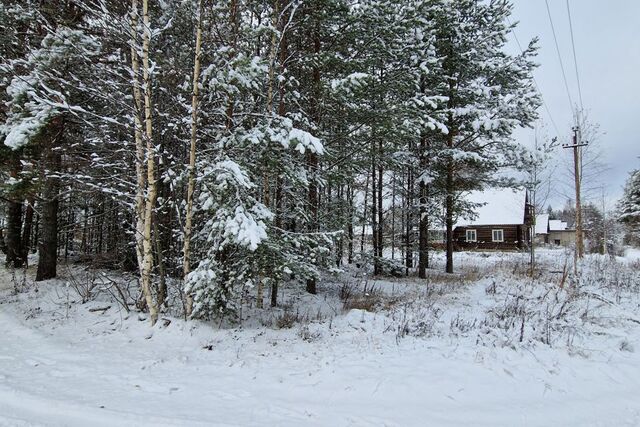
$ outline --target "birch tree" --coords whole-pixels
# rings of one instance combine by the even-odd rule
[[[132,41],[132,51],[133,87],[136,112],[135,116],[136,164],[138,191],[136,198],[136,227],[141,288],[150,317],[151,325],[155,324],[158,318],[158,308],[152,294],[151,283],[152,279],[153,257],[152,249],[153,211],[155,207],[157,192],[155,172],[155,149],[152,128],[151,81],[149,57],[149,48],[151,36],[151,31],[149,19],[148,0],[142,0],[142,31],[141,50],[138,49],[138,33],[139,9],[137,0],[132,0]],[[142,62],[142,86],[139,81],[140,67],[140,58]]]
[[[203,0],[199,0],[198,5],[198,10],[194,59],[192,90],[191,117],[191,126],[187,192],[187,202],[185,216],[184,235],[183,258],[183,273],[185,281],[190,271],[190,249],[193,213],[193,200],[195,188],[195,178],[197,131],[200,66],[201,56]],[[193,298],[189,293],[186,297],[186,316],[190,316],[192,311],[193,303]]]

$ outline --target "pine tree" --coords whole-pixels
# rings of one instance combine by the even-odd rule
[[[618,217],[620,221],[627,225],[636,239],[640,238],[640,170],[634,170],[630,175],[625,186],[623,195],[618,205],[619,215]]]
[[[444,134],[438,129],[433,138],[432,148],[435,154],[431,159],[433,168],[439,172],[432,183],[442,190],[445,201],[446,251],[446,272],[453,272],[453,226],[457,217],[473,208],[460,200],[464,192],[483,189],[490,186],[503,186],[514,185],[513,181],[503,177],[498,172],[508,167],[514,167],[522,163],[525,152],[510,136],[517,126],[528,126],[536,117],[536,110],[539,105],[539,96],[534,88],[531,72],[535,66],[532,60],[536,50],[534,39],[521,55],[511,56],[504,49],[510,27],[505,23],[513,7],[506,1],[479,3],[473,0],[462,0],[454,2],[443,2],[433,15],[437,29],[435,46],[437,56],[444,58],[431,85],[439,96],[447,97],[447,104],[442,117],[447,130]]]
[[[4,138],[4,144],[16,152],[24,152],[27,145],[41,153],[39,172],[21,176],[22,185],[29,180],[33,184],[37,183],[41,189],[39,201],[42,216],[39,249],[39,262],[36,280],[45,280],[56,276],[59,193],[60,189],[59,176],[62,172],[61,155],[60,149],[67,134],[67,122],[73,122],[73,117],[86,113],[85,109],[78,105],[83,96],[83,91],[61,76],[72,67],[79,69],[89,67],[92,59],[100,52],[100,43],[80,29],[58,26],[47,34],[42,40],[39,47],[27,52],[23,58],[19,58],[6,65],[13,75],[6,88],[8,98],[5,122],[0,125],[0,133]],[[10,237],[10,247],[23,244]],[[20,216],[20,207],[12,209],[11,213]],[[13,204],[22,202],[13,200]],[[19,221],[12,219],[13,224]]]

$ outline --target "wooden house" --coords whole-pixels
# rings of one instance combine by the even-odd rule
[[[491,250],[521,250],[528,247],[531,238],[532,214],[533,210],[528,201],[528,194],[524,191],[502,190],[492,190],[487,192],[473,193],[469,198],[472,203],[484,203],[478,210],[475,218],[471,220],[459,221],[454,230],[454,247],[458,250],[472,250],[476,249]]]

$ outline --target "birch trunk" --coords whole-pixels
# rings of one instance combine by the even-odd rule
[[[188,274],[190,273],[190,243],[192,228],[193,197],[195,188],[195,172],[197,129],[198,107],[200,65],[202,30],[202,0],[200,0],[198,10],[193,78],[191,121],[191,134],[188,174],[187,203],[185,217],[183,257],[183,278],[185,282]],[[193,309],[193,296],[189,294],[186,297],[186,311],[185,315],[189,318]]]
[[[24,218],[24,224],[23,228],[21,241],[22,251],[21,256],[25,263],[28,261],[28,256],[32,234],[33,219],[34,213],[34,197],[30,196],[27,201]]]
[[[151,83],[149,69],[149,55],[150,33],[148,10],[148,0],[142,0],[143,18],[142,61],[144,104],[144,117],[145,127],[144,138],[146,142],[146,200],[144,200],[143,217],[141,283],[142,291],[150,316],[152,326],[156,323],[158,316],[158,309],[151,292],[151,275],[153,264],[152,241],[152,228],[153,214],[157,193],[157,188],[155,178],[155,149],[152,138]],[[134,14],[137,14],[136,5],[136,0],[133,0]],[[141,163],[140,170],[145,167]],[[138,215],[138,224],[141,219]],[[137,212],[139,216],[141,212]]]
[[[139,21],[138,12],[138,0],[132,0],[131,21],[130,38],[131,36],[131,56],[133,76],[132,82],[134,99],[134,130],[136,150],[136,174],[137,182],[135,202],[136,224],[135,234],[136,244],[136,255],[138,263],[139,272],[142,277],[143,255],[142,243],[144,232],[144,219],[145,203],[144,194],[146,186],[146,178],[143,167],[145,156],[145,150],[142,132],[142,123],[141,116],[143,108],[142,94],[139,81],[140,68],[138,46],[138,33],[137,35]]]

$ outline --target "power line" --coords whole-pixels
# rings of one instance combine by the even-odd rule
[[[560,135],[559,129],[556,124],[548,106],[546,102],[538,84],[535,78],[532,73],[532,78],[534,85],[541,97],[542,102],[544,107],[555,130],[557,135]],[[507,16],[507,21],[508,21],[511,33],[515,40],[518,47],[524,56],[524,50],[521,45],[512,25],[508,17]]]
[[[571,108],[573,112],[574,106],[570,92],[562,59],[553,22],[549,6],[548,0],[545,0],[546,7],[548,16],[550,22],[554,40],[557,53],[562,73],[564,83],[567,93]]]
[[[574,63],[578,89],[580,106],[581,112],[585,111],[584,110],[582,96],[580,80],[576,54],[574,36],[569,0],[566,0],[566,4],[569,21],[569,26],[570,30],[572,47]]]

